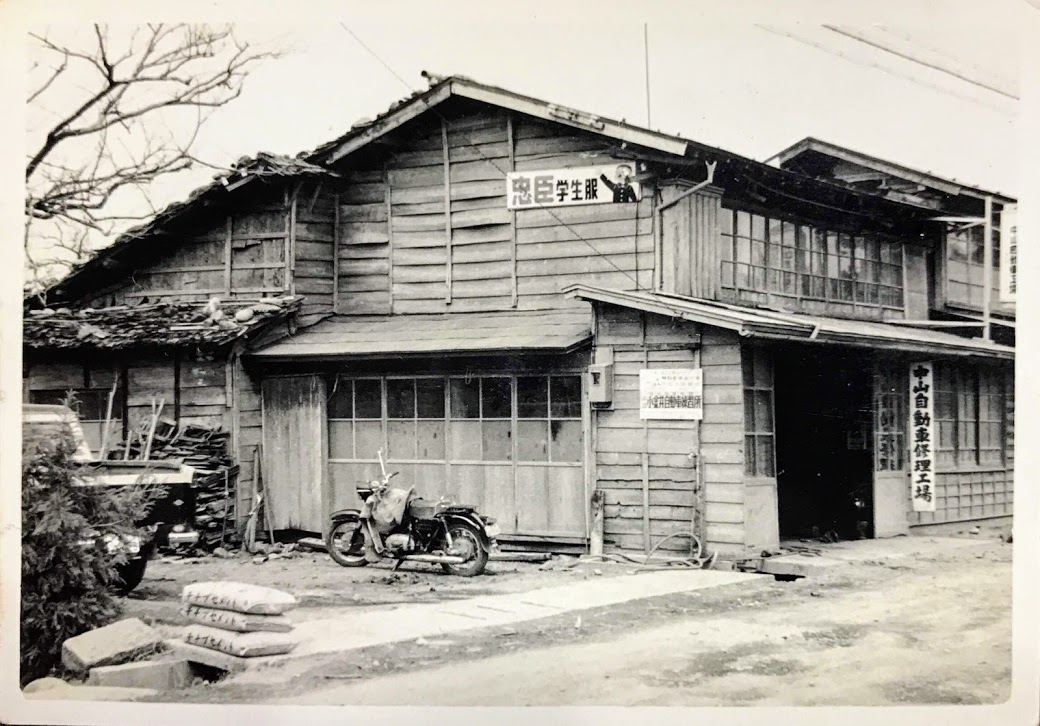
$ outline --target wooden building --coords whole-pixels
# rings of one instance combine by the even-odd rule
[[[259,443],[276,528],[319,532],[331,510],[357,504],[356,483],[372,475],[379,448],[420,493],[465,499],[499,520],[506,540],[554,549],[586,549],[592,533],[591,501],[603,502],[606,548],[689,552],[693,538],[726,557],[815,530],[881,536],[1011,514],[1013,483],[1013,347],[935,325],[933,257],[946,232],[932,208],[754,161],[711,147],[450,76],[298,160],[261,158],[106,250],[48,293],[47,305],[78,308],[144,300],[193,301],[264,294],[299,297],[299,309],[235,350],[231,389],[260,408],[237,438],[243,464]],[[934,374],[934,455],[915,454],[910,370]],[[929,502],[917,495],[926,458]]]

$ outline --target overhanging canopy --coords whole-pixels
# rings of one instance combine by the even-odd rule
[[[737,331],[742,337],[843,345],[851,347],[893,350],[917,354],[973,357],[1014,360],[1015,348],[933,330],[915,329],[885,323],[824,317],[746,307],[669,294],[612,290],[576,284],[565,291],[571,297],[636,309]]]
[[[591,339],[591,312],[583,309],[560,311],[521,311],[435,314],[429,315],[333,316],[289,338],[252,353],[252,357],[266,361],[285,361],[307,359],[370,358],[407,355],[451,355],[509,353],[567,353]]]

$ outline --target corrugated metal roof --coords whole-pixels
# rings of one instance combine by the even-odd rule
[[[733,330],[745,337],[783,340],[876,349],[881,348],[913,353],[1005,359],[1014,359],[1015,348],[928,329],[919,329],[886,323],[817,316],[747,307],[675,295],[644,292],[629,292],[576,284],[565,291],[571,297],[633,308]]]
[[[455,354],[503,352],[537,352],[556,353],[568,351],[591,339],[591,310],[576,309],[560,311],[521,311],[433,314],[429,315],[333,316],[289,338],[252,353],[253,357],[266,360],[295,360],[306,358],[374,357],[425,354]]]

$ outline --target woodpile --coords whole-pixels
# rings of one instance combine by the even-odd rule
[[[167,419],[159,419],[152,436],[150,460],[179,460],[195,469],[192,487],[195,501],[195,526],[200,535],[199,548],[208,551],[231,544],[237,544],[240,539],[235,528],[235,500],[236,482],[239,468],[230,454],[229,432],[188,423],[179,424]],[[140,458],[139,442],[131,437],[131,459]],[[114,458],[123,458],[124,451],[118,449]]]

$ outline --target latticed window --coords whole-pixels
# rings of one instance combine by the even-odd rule
[[[878,367],[876,375],[875,396],[875,471],[898,471],[904,467],[906,417],[904,403],[906,388],[901,365],[883,364]]]
[[[742,357],[745,443],[745,473],[751,476],[771,477],[775,476],[774,404],[774,390],[773,369],[766,350],[758,348],[746,348]]]
[[[958,466],[1003,465],[1005,451],[1005,419],[1004,380],[1002,371],[994,368],[978,368],[945,363],[936,364],[935,387],[935,420],[937,429],[936,462],[938,466],[949,469]]]
[[[853,235],[795,222],[766,217],[741,210],[723,209],[720,216],[722,241],[721,283],[723,288],[764,293],[795,299],[844,302],[883,308],[902,309],[904,305],[903,284],[903,254],[901,242],[874,235]]]

